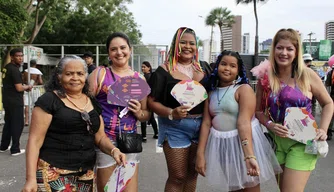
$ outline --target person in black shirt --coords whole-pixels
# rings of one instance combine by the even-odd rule
[[[333,72],[334,68],[334,65],[332,65],[332,70],[328,72],[325,84],[328,87],[330,87],[330,95],[333,101],[334,101],[334,76]],[[327,140],[332,140],[333,124],[334,124],[333,121],[333,117],[327,131]]]
[[[5,124],[3,130],[1,141],[0,152],[4,152],[9,149],[10,142],[12,139],[12,145],[10,149],[12,156],[16,156],[25,153],[25,149],[20,149],[20,139],[24,125],[24,121],[23,108],[24,105],[23,100],[23,91],[30,91],[32,87],[31,85],[23,85],[22,75],[19,69],[23,62],[23,51],[19,48],[15,48],[10,51],[11,62],[5,66],[2,72],[3,84],[2,90],[3,98],[2,100],[5,112]]]
[[[93,61],[93,56],[92,52],[88,52],[90,51],[87,52],[83,54],[83,58],[85,61],[88,67],[88,74],[90,74],[96,67],[94,63],[93,64],[94,59]]]
[[[158,132],[157,125],[156,121],[154,117],[154,113],[151,113],[151,116],[148,122],[141,122],[142,139],[144,143],[145,142],[147,141],[146,134],[146,129],[147,123],[149,123],[151,124],[154,131],[154,133],[153,138],[156,139],[158,138]],[[148,82],[152,74],[152,68],[151,64],[147,61],[144,61],[142,64],[142,71],[147,82]]]
[[[206,70],[201,65],[198,59],[198,47],[195,33],[191,28],[180,27],[174,35],[168,55],[166,63],[159,66],[150,78],[149,83],[151,89],[151,93],[148,98],[148,105],[150,109],[158,115],[159,130],[158,145],[162,146],[166,159],[168,171],[168,178],[165,187],[165,191],[196,191],[197,178],[198,174],[195,169],[195,159],[200,128],[202,120],[202,116],[204,109],[204,101],[189,111],[189,106],[182,105],[171,95],[171,91],[175,85],[183,80],[194,80],[198,82],[204,87],[210,85],[208,79],[209,74],[205,73]]]
[[[50,80],[45,86],[46,92],[36,102],[32,113],[32,117],[27,149],[26,183],[24,187],[23,192],[40,191],[63,191],[65,186],[67,191],[82,191],[93,192],[95,174],[93,170],[96,158],[95,146],[105,153],[113,157],[118,165],[125,165],[126,159],[125,154],[121,153],[119,149],[114,146],[104,132],[104,125],[101,114],[102,110],[98,102],[88,94],[87,67],[86,63],[80,57],[74,56],[69,56],[60,60]]]

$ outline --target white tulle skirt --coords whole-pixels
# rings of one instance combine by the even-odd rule
[[[258,120],[255,117],[252,121],[253,150],[260,168],[260,176],[256,177],[247,176],[247,171],[240,139],[238,135],[238,131],[234,130],[226,132],[217,131],[215,128],[211,128],[207,143],[205,157],[206,155],[206,176],[209,183],[222,191],[233,191],[257,186],[259,184],[265,184],[267,189],[270,184],[269,188],[277,191],[278,187],[275,180],[275,175],[282,172],[282,170],[270,145],[263,133],[262,128]]]

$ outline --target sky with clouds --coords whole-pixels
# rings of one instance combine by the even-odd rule
[[[253,4],[247,5],[242,4],[236,5],[235,0],[133,0],[132,4],[127,5],[128,9],[132,12],[142,34],[142,42],[145,44],[150,44],[169,45],[174,34],[178,27],[185,26],[194,29],[197,35],[203,40],[210,38],[210,27],[205,26],[204,18],[209,14],[210,10],[217,7],[227,7],[233,14],[242,16],[242,33],[250,33],[251,39],[251,51],[253,51],[255,31],[255,20],[253,10]],[[303,39],[308,38],[307,34],[311,32],[316,33],[311,37],[319,40],[324,39],[324,23],[334,19],[334,0],[268,0],[267,3],[258,3],[259,33],[259,40],[260,42],[273,37],[280,28],[293,28],[299,30],[302,34]],[[218,42],[220,37],[218,27],[215,27],[214,36]]]

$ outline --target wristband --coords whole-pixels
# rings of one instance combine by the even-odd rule
[[[244,159],[245,162],[247,159],[252,159],[257,160],[255,156],[253,155],[249,155],[251,156],[246,156]]]
[[[267,127],[272,123],[274,123],[270,120],[268,120],[265,124],[266,128]]]
[[[114,152],[116,149],[119,150],[117,147],[114,147],[111,151],[110,155],[113,157],[114,156]]]

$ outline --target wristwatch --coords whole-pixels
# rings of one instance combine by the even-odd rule
[[[173,116],[172,112],[173,114],[173,109],[171,109],[169,114],[168,117],[169,120],[173,120]]]

